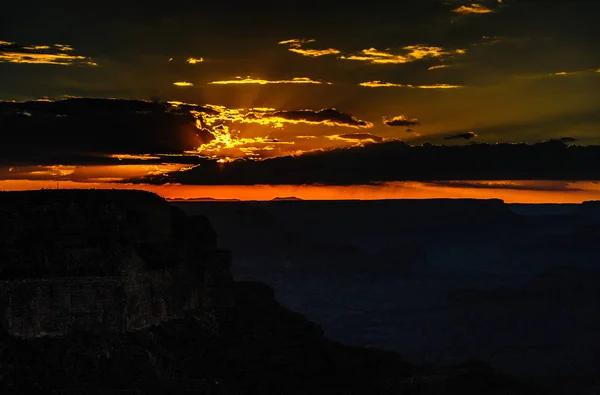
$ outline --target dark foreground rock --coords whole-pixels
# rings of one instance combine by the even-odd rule
[[[270,289],[261,283],[241,282],[235,285],[235,306],[199,318],[169,321],[145,330],[122,334],[78,332],[62,339],[41,338],[23,339],[2,335],[0,357],[0,393],[78,393],[85,394],[130,393],[174,394],[179,393],[220,394],[492,394],[524,394],[539,393],[509,378],[496,374],[483,364],[471,363],[450,368],[429,370],[415,368],[406,363],[396,353],[348,346],[324,339],[319,328],[300,315],[284,309],[276,302]]]
[[[485,365],[474,362],[447,368],[415,368],[393,352],[347,346],[327,340],[318,326],[277,304],[272,289],[263,284],[254,282],[232,282],[229,270],[228,255],[215,249],[214,233],[204,218],[186,218],[151,196],[121,192],[78,192],[0,195],[5,225],[4,253],[0,262],[5,269],[2,277],[0,349],[0,393],[157,394],[420,394],[521,394],[544,393],[492,371]],[[25,250],[27,237],[36,253],[27,255],[21,266],[18,246]],[[97,257],[107,250],[113,253],[105,271]],[[34,235],[53,236],[53,243],[46,243]],[[96,250],[92,260],[85,247],[88,243]],[[61,259],[71,259],[72,264],[66,268],[60,266]],[[113,292],[98,294],[108,282]]]

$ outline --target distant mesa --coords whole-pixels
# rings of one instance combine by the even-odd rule
[[[231,198],[227,199],[223,199],[207,197],[199,197],[195,198],[177,198],[167,199],[168,201],[173,203],[182,202],[208,202],[212,201],[219,202],[237,202],[241,200],[239,199]]]
[[[291,197],[276,197],[271,200],[273,201],[302,201],[303,199],[293,196],[289,196]]]

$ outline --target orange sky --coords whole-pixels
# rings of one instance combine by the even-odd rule
[[[57,185],[62,189],[83,188],[94,188],[141,189],[154,192],[167,199],[184,199],[203,198],[253,200],[270,200],[276,197],[286,197],[293,196],[307,200],[331,200],[360,199],[367,200],[390,199],[456,198],[501,199],[508,203],[579,203],[589,200],[600,200],[600,184],[589,182],[521,181],[484,181],[470,182],[473,187],[467,187],[463,181],[460,186],[448,186],[448,183],[438,184],[415,182],[395,182],[374,186],[357,185],[347,186],[286,185],[216,186],[204,186],[169,184],[163,185],[120,184],[114,183],[80,183],[64,180]],[[25,190],[57,187],[56,182],[36,180],[0,180],[0,190]],[[497,188],[501,185],[510,186],[519,189]]]

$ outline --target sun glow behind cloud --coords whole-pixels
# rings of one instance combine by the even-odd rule
[[[309,185],[262,185],[240,186],[236,185],[214,186],[185,185],[173,184],[158,185],[91,182],[84,183],[69,181],[63,181],[57,186],[62,189],[94,188],[99,189],[140,189],[156,193],[167,199],[196,199],[201,198],[255,200],[271,200],[279,196],[293,196],[306,200],[357,200],[455,198],[501,199],[508,203],[581,203],[585,201],[600,199],[600,185],[589,182],[573,182],[568,184],[574,190],[541,190],[537,188],[538,181],[481,181],[471,182],[471,186],[461,182],[454,186],[450,183],[441,184],[418,182],[393,182],[376,185],[331,186]],[[56,189],[57,185],[55,181],[30,180],[1,180],[0,190]],[[541,181],[545,186],[553,182]],[[507,188],[497,188],[501,183]],[[563,182],[554,182],[562,187]],[[517,188],[511,189],[511,184]]]

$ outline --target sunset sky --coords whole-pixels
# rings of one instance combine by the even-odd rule
[[[479,197],[483,188],[490,197],[502,197],[498,191],[518,192],[524,201],[546,190],[544,201],[600,199],[593,181],[600,180],[600,163],[595,145],[600,145],[600,28],[596,20],[600,5],[590,0],[478,0],[414,0],[355,2],[204,2],[183,0],[175,3],[148,2],[144,7],[123,2],[36,1],[3,3],[0,15],[0,88],[0,137],[0,189],[37,188],[58,182],[83,187],[148,175],[144,183],[161,184],[214,185],[210,188],[169,192],[169,197],[267,198],[292,193],[309,198],[404,198],[411,189],[398,182],[419,182],[428,197]],[[514,181],[492,186],[488,183],[469,189],[463,184],[443,185],[454,192],[447,196],[428,181],[545,180],[526,184]],[[450,171],[430,145],[455,147],[444,159],[463,164]],[[108,104],[101,101],[55,105],[58,100],[75,98],[129,99]],[[330,186],[331,194],[317,195],[308,185]],[[271,185],[270,193],[249,192],[254,184]],[[531,144],[552,141],[561,147],[540,148]],[[247,185],[240,189],[216,190],[217,185]],[[517,152],[511,143],[525,143],[530,148]],[[480,164],[492,156],[496,162]],[[288,185],[274,191],[272,185]],[[403,167],[408,162],[415,172]]]

